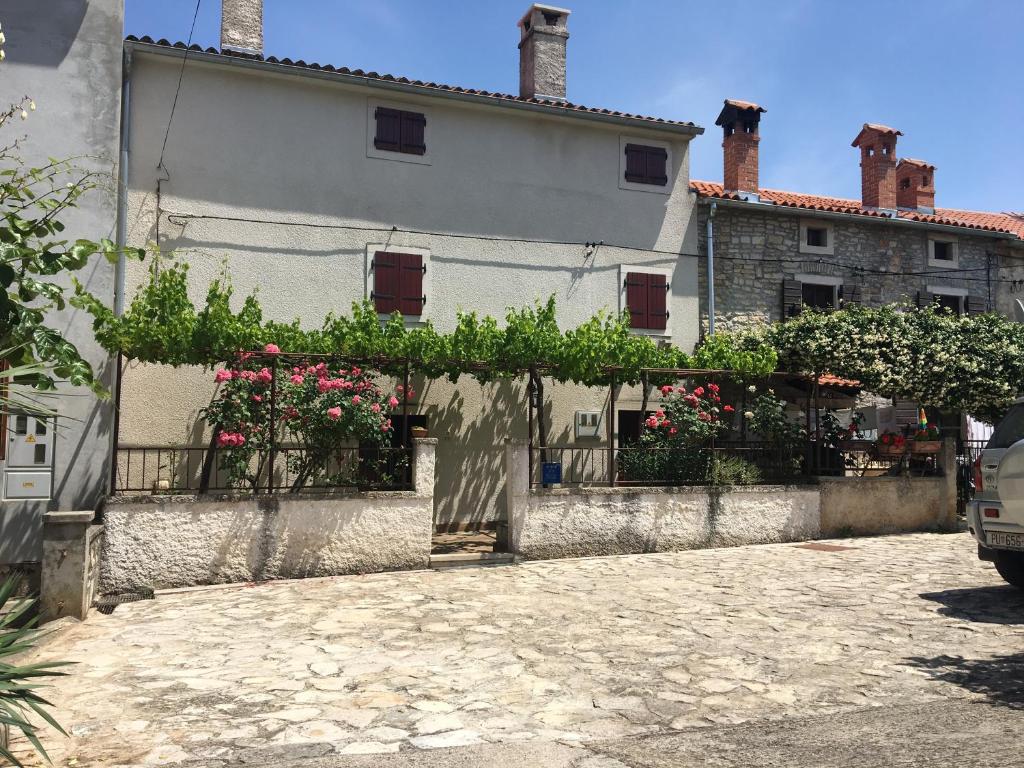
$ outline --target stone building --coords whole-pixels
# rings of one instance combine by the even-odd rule
[[[758,183],[760,124],[765,108],[750,102],[727,100],[715,123],[723,128],[724,183],[693,180],[690,184],[698,199],[699,271],[702,331],[735,329],[759,323],[782,321],[799,313],[806,306],[829,310],[854,303],[872,306],[901,302],[922,306],[936,303],[960,314],[996,311],[1024,320],[1024,303],[1015,307],[1024,283],[1024,218],[1010,213],[988,213],[935,207],[935,166],[919,159],[896,158],[900,130],[866,122],[851,144],[859,150],[862,184],[861,201],[763,188]],[[893,403],[863,396],[860,403],[868,405],[868,428],[885,429],[916,421],[917,403]],[[936,415],[950,431],[967,436],[971,430],[956,414]],[[708,287],[709,264],[713,275],[713,291]]]
[[[899,130],[875,124],[865,124],[852,143],[859,150],[862,175],[862,200],[854,200],[761,188],[758,184],[758,151],[762,106],[728,99],[716,122],[723,130],[724,183],[691,180],[691,187],[698,197],[701,314],[703,330],[709,327],[709,303],[713,300],[715,328],[728,329],[755,322],[779,321],[798,313],[803,305],[829,309],[856,302],[874,306],[903,300],[920,305],[936,302],[959,313],[995,310],[1013,315],[1011,273],[1024,255],[1024,220],[1012,214],[967,211],[935,207],[935,166],[920,160],[896,157]],[[708,253],[713,257],[714,289],[712,300],[708,291]]]

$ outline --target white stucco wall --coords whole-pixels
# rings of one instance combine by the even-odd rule
[[[135,51],[132,66],[130,241],[139,245],[158,239],[164,251],[179,249],[191,263],[190,284],[196,302],[226,261],[239,299],[257,289],[266,317],[317,327],[329,312],[348,313],[351,303],[368,297],[367,261],[378,244],[423,250],[427,265],[425,318],[444,331],[453,328],[457,308],[504,317],[505,310],[556,295],[561,325],[572,328],[601,310],[620,311],[622,264],[671,271],[670,339],[688,349],[698,339],[694,201],[688,190],[688,137],[664,131],[632,128],[419,95],[382,94],[377,89],[193,61],[188,62],[164,159],[167,178],[160,182],[160,218],[156,213],[157,165],[181,59]],[[457,387],[443,381],[418,383],[418,412],[429,414],[431,434],[440,437],[437,515],[439,522],[492,520],[499,516],[503,487],[503,440],[526,432],[525,390],[521,382],[479,385],[466,377]],[[121,428],[121,443],[202,443],[197,413],[213,392],[208,373],[133,365],[125,376]],[[372,148],[370,115],[379,102],[427,113],[426,163],[382,158]],[[651,191],[620,188],[620,150],[623,137],[669,144],[672,164],[670,187]],[[607,391],[549,387],[553,424],[566,428],[576,408],[603,408]],[[346,230],[173,218],[175,212],[358,227]],[[144,277],[144,267],[135,264],[128,275],[128,294]],[[607,242],[597,248],[530,241]]]
[[[699,548],[785,542],[819,538],[819,491],[815,488],[753,486],[738,488],[627,488],[537,489],[515,500],[509,522],[512,550],[526,560],[684,550]]]
[[[428,567],[433,527],[433,501],[436,440],[415,440],[414,491],[320,495],[292,494],[213,498],[162,496],[110,499],[103,512],[104,534],[100,572],[100,592],[115,593],[141,587],[161,588],[423,568]]]
[[[604,487],[529,488],[528,459],[524,442],[512,440],[505,445],[509,486],[506,498],[511,550],[522,559],[537,559],[622,554],[797,541],[853,535],[870,535],[928,530],[955,530],[955,477],[876,477],[822,478],[814,484],[795,486],[687,487],[674,488]]]

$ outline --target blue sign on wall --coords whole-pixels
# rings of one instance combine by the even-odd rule
[[[555,462],[544,462],[542,465],[542,483],[546,485],[549,484],[560,484],[562,481],[562,467],[561,463]]]

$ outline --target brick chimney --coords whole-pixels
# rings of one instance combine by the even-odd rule
[[[756,198],[758,194],[759,170],[759,161],[758,152],[760,115],[767,111],[760,106],[751,102],[726,99],[722,110],[715,123],[723,128],[724,190],[745,193]]]
[[[263,0],[222,0],[221,47],[222,52],[260,58],[263,54]]]
[[[903,135],[900,131],[883,125],[866,123],[852,143],[852,147],[859,147],[861,151],[862,194],[861,201],[864,207],[895,211],[897,206],[896,155],[897,137]]]
[[[561,8],[534,3],[518,23],[521,32],[520,51],[520,97],[566,101],[566,47],[568,38],[567,21],[571,11]]]
[[[935,166],[924,161],[910,158],[904,158],[899,160],[896,170],[897,186],[897,204],[899,208],[915,209],[924,213],[934,213],[935,201],[935,191],[934,178]]]

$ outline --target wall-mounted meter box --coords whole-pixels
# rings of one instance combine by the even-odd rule
[[[575,434],[576,438],[599,438],[601,435],[601,411],[575,411]]]
[[[7,420],[5,460],[3,466],[3,495],[5,499],[45,500],[51,498],[52,488],[55,433],[53,420],[25,414],[11,413]]]

